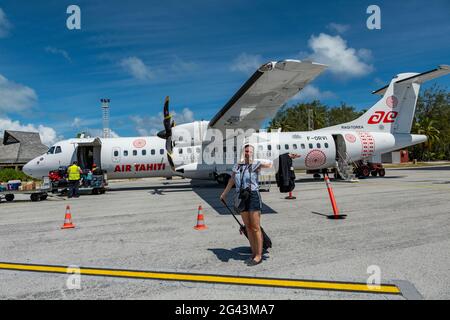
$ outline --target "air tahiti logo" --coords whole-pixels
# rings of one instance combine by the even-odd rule
[[[144,139],[137,139],[133,141],[133,146],[137,148],[143,148],[146,144],[146,140]]]
[[[345,134],[345,138],[348,142],[353,143],[356,141],[356,137],[352,134]]]
[[[386,105],[391,108],[395,108],[398,104],[398,99],[393,95],[391,96],[389,96],[386,100]]]
[[[368,123],[369,124],[379,124],[380,122],[387,123],[394,123],[396,118],[398,114],[398,112],[394,111],[390,111],[386,113],[387,112],[381,111],[375,111],[375,113],[369,118]]]

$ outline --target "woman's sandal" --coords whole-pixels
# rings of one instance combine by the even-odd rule
[[[261,263],[262,263],[263,259],[261,258],[258,262],[253,259],[249,260],[247,263],[248,266],[255,266]]]

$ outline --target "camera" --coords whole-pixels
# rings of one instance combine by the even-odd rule
[[[250,198],[250,188],[246,188],[241,190],[240,189],[239,198],[240,199],[246,201]]]

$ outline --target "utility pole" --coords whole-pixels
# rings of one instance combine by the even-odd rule
[[[102,107],[101,105],[102,110],[103,128],[103,138],[110,138],[110,132],[109,121],[110,117],[109,112],[109,107],[110,99],[101,99]]]
[[[314,130],[313,113],[313,111],[311,107],[308,107],[307,111],[308,119],[308,131],[310,131]]]

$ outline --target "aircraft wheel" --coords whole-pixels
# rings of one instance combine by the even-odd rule
[[[5,196],[5,200],[9,202],[13,201],[15,197],[14,194],[8,194],[6,195]]]
[[[361,175],[365,178],[369,177],[370,175],[370,170],[368,166],[363,166],[361,169]]]
[[[47,199],[48,195],[47,194],[43,194],[41,195],[40,196],[40,200],[43,201]]]
[[[40,201],[41,199],[39,194],[31,194],[30,197],[31,201],[34,202]]]
[[[380,177],[384,177],[385,175],[385,169],[383,168],[384,169],[380,169],[378,172],[378,173]]]
[[[378,173],[377,171],[372,171],[371,174],[373,177],[376,177]]]

